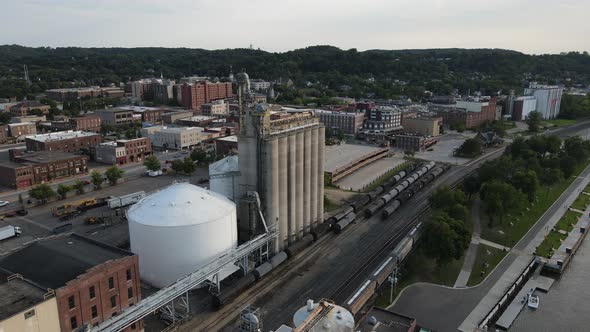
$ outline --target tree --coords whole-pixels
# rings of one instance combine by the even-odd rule
[[[137,138],[137,132],[134,128],[130,128],[125,131],[125,137],[128,139],[132,139]]]
[[[539,182],[535,171],[529,170],[527,171],[519,171],[515,173],[512,179],[513,185],[522,192],[527,195],[529,202],[534,201],[535,195],[539,186]]]
[[[466,140],[465,140],[463,144],[458,148],[456,153],[458,156],[462,156],[473,157],[478,155],[482,153],[482,143],[479,139],[475,138],[471,138]]]
[[[492,225],[496,216],[501,222],[506,214],[518,210],[524,206],[525,199],[525,195],[510,184],[501,181],[496,180],[485,183],[480,192],[480,196],[486,206],[486,211],[490,219],[490,223]]]
[[[542,116],[540,112],[532,111],[534,112],[530,112],[526,118],[526,124],[527,122],[529,132],[537,133],[540,129],[541,124],[542,120]]]
[[[343,141],[344,139],[344,132],[340,129],[338,129],[337,133],[337,137],[339,141]]]
[[[55,196],[56,194],[54,190],[47,184],[41,184],[29,190],[29,195],[33,198],[44,203],[46,203],[48,199]]]
[[[57,194],[62,198],[60,199],[65,199],[67,195],[68,192],[72,190],[72,187],[67,185],[61,184],[59,184],[57,190]]]
[[[204,151],[199,149],[196,149],[192,151],[190,156],[192,160],[197,162],[198,163],[204,163],[208,161],[210,159],[209,158],[208,154]]]
[[[196,167],[194,163],[190,157],[186,157],[183,162],[183,166],[182,168],[183,172],[190,176],[196,169]]]
[[[76,180],[73,186],[73,187],[79,195],[84,193],[85,183],[82,181],[78,179],[79,180]]]
[[[560,169],[563,174],[564,178],[568,178],[572,176],[574,174],[576,167],[576,160],[568,155],[565,155],[560,158]]]
[[[545,139],[546,151],[551,154],[557,154],[561,149],[562,140],[557,136],[555,135],[551,135],[549,136],[545,136]]]
[[[116,166],[111,166],[105,171],[105,175],[107,179],[111,185],[116,185],[117,181],[123,176],[124,172],[124,171],[120,169]]]
[[[469,231],[463,222],[452,218],[445,213],[440,213],[435,215],[427,225],[424,234],[424,242],[426,251],[429,256],[436,258],[439,262],[445,262],[451,259],[459,259],[469,244],[471,236]]]
[[[464,180],[463,184],[463,188],[469,199],[480,190],[481,184],[479,180],[476,176],[469,176]]]
[[[156,156],[152,155],[146,157],[143,164],[149,171],[157,171],[161,169],[161,165],[160,161]]]
[[[545,185],[550,186],[563,180],[564,176],[562,171],[560,169],[552,168],[546,168],[548,169],[544,169],[543,174],[542,172],[541,180]]]
[[[460,190],[453,190],[448,186],[445,185],[438,187],[429,199],[431,205],[433,209],[441,210],[445,211],[449,211],[450,208],[456,204],[465,205],[467,200],[464,193]]]
[[[175,171],[176,173],[180,173],[184,172],[184,162],[181,160],[175,159],[177,160],[173,160],[171,164],[171,169]]]
[[[102,174],[96,170],[93,170],[91,173],[91,181],[96,189],[100,189],[103,182],[104,182],[104,178]]]
[[[577,136],[567,138],[564,142],[564,150],[567,155],[574,158],[577,163],[587,160],[589,154],[587,142],[582,139],[583,138]]]

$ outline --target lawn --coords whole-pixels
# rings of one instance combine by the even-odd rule
[[[481,237],[487,240],[509,247],[514,246],[530,228],[535,223],[569,186],[587,165],[583,165],[577,168],[573,176],[562,182],[550,187],[548,190],[544,187],[540,189],[537,196],[537,200],[533,205],[529,205],[527,209],[516,215],[510,215],[506,216],[501,224],[497,224],[490,228],[488,221],[488,217],[483,213],[484,209],[482,207],[481,218],[482,226]]]
[[[428,257],[419,246],[407,259],[399,274],[399,282],[394,293],[394,298],[406,287],[417,282],[427,282],[449,286],[453,286],[460,271],[463,264],[464,256],[457,260],[452,260],[437,267],[436,260]],[[389,304],[390,288],[383,286],[380,291],[381,293],[376,302],[376,306],[385,307]]]
[[[573,230],[574,226],[577,222],[581,214],[577,212],[568,210],[564,215],[558,222],[555,227],[558,230],[563,230],[569,232]]]
[[[564,126],[571,125],[576,123],[576,120],[564,119],[555,119],[551,120],[545,120],[544,122],[551,124],[555,126]]]
[[[548,235],[546,236],[544,241],[537,247],[535,252],[539,256],[549,258],[552,254],[554,249],[558,249],[562,241],[568,236],[555,231],[550,231]]]
[[[583,193],[580,193],[576,200],[575,200],[571,206],[571,207],[579,210],[584,211],[589,204],[590,206],[590,195],[587,195]]]
[[[324,197],[324,211],[326,212],[330,212],[338,209],[342,206],[341,205],[334,202],[325,196]]]
[[[472,272],[468,281],[467,286],[473,286],[477,285],[483,281],[490,271],[492,271],[496,266],[505,256],[507,252],[496,248],[481,244],[479,244],[476,257],[473,268]]]

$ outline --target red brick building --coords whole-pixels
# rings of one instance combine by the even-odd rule
[[[7,125],[0,125],[0,144],[4,144],[8,142],[9,134]]]
[[[100,132],[101,128],[101,121],[100,117],[96,116],[85,116],[83,117],[69,118],[70,129],[76,131]]]
[[[88,173],[88,157],[61,152],[23,152],[23,150],[13,149],[9,151],[11,161],[0,163],[0,184],[11,188],[18,189],[26,188],[38,184],[82,174]]]
[[[30,151],[61,151],[73,153],[82,151],[83,150],[88,150],[102,142],[102,136],[96,133],[80,131],[67,131],[63,132],[59,132],[42,134],[26,137],[25,141],[27,150]]]
[[[482,103],[481,110],[479,111],[474,111],[467,109],[452,107],[448,107],[436,110],[437,115],[443,118],[443,123],[453,126],[462,123],[468,129],[478,127],[486,122],[490,122],[496,119],[496,99],[492,98],[489,102]]]
[[[96,161],[109,164],[117,164],[121,165],[136,162],[141,162],[148,156],[152,154],[152,145],[150,140],[147,136],[142,138],[119,140],[115,142],[111,142],[103,143],[95,147],[95,151],[94,154]]]
[[[140,280],[137,255],[93,240],[76,234],[70,234],[55,238],[38,241],[22,249],[4,257],[0,262],[0,269],[7,273],[20,274],[24,279],[33,283],[46,290],[54,290],[57,301],[61,332],[80,331],[83,325],[95,326],[107,319],[112,317],[141,300]],[[139,331],[143,329],[142,321],[138,321],[123,331]]]
[[[232,97],[232,85],[230,82],[220,83],[214,83],[207,81],[200,81],[193,84],[189,84],[185,83],[181,88],[182,103],[183,107],[193,110],[198,110],[202,104],[209,103],[214,100],[228,98]]]

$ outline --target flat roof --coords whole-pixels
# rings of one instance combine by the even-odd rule
[[[3,320],[32,307],[39,303],[44,301],[43,295],[47,292],[33,285],[32,284],[20,279],[14,279],[0,284],[0,304],[0,320]]]
[[[61,161],[59,160],[69,159],[81,156],[75,154],[59,151],[34,151],[32,152],[24,152],[16,158],[20,159],[25,160],[32,163],[39,163]]]
[[[7,272],[20,274],[25,278],[44,288],[58,289],[70,281],[85,273],[89,269],[110,260],[114,260],[133,255],[132,253],[72,233],[68,235],[39,241],[31,244],[26,247],[7,256],[0,260],[0,268]]]
[[[232,136],[228,136],[216,139],[219,141],[236,142],[238,142],[238,136],[236,135],[230,135]]]
[[[373,317],[376,319],[377,323],[373,325],[370,324],[368,319],[364,319],[362,323],[359,326],[360,331],[365,332],[408,332],[414,320],[412,318],[408,317],[383,309],[374,306],[369,312],[366,317]]]
[[[29,139],[41,142],[45,142],[56,141],[75,138],[82,137],[97,136],[97,133],[80,131],[74,131],[70,130],[68,131],[64,131],[33,135],[26,136],[27,139]]]
[[[115,108],[115,109],[132,111],[141,113],[147,111],[163,111],[167,108],[158,107],[154,107],[138,106],[130,105],[132,106],[119,106]]]
[[[351,144],[342,144],[338,145],[326,145],[325,150],[325,172],[331,172],[337,169],[363,157],[364,156],[379,150],[383,148],[365,145]]]
[[[196,115],[189,118],[183,119],[180,120],[189,121],[195,121],[212,120],[217,119],[216,117],[200,115]]]
[[[11,161],[8,161],[4,162],[0,162],[0,167],[5,168],[17,169],[18,168],[27,167],[28,165],[17,163]]]

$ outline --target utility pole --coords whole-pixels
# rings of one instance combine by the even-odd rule
[[[393,301],[393,296],[394,290],[396,291],[397,282],[398,280],[398,265],[397,263],[394,271],[392,275],[388,277],[388,281],[390,282],[390,299],[389,303],[390,305]]]

